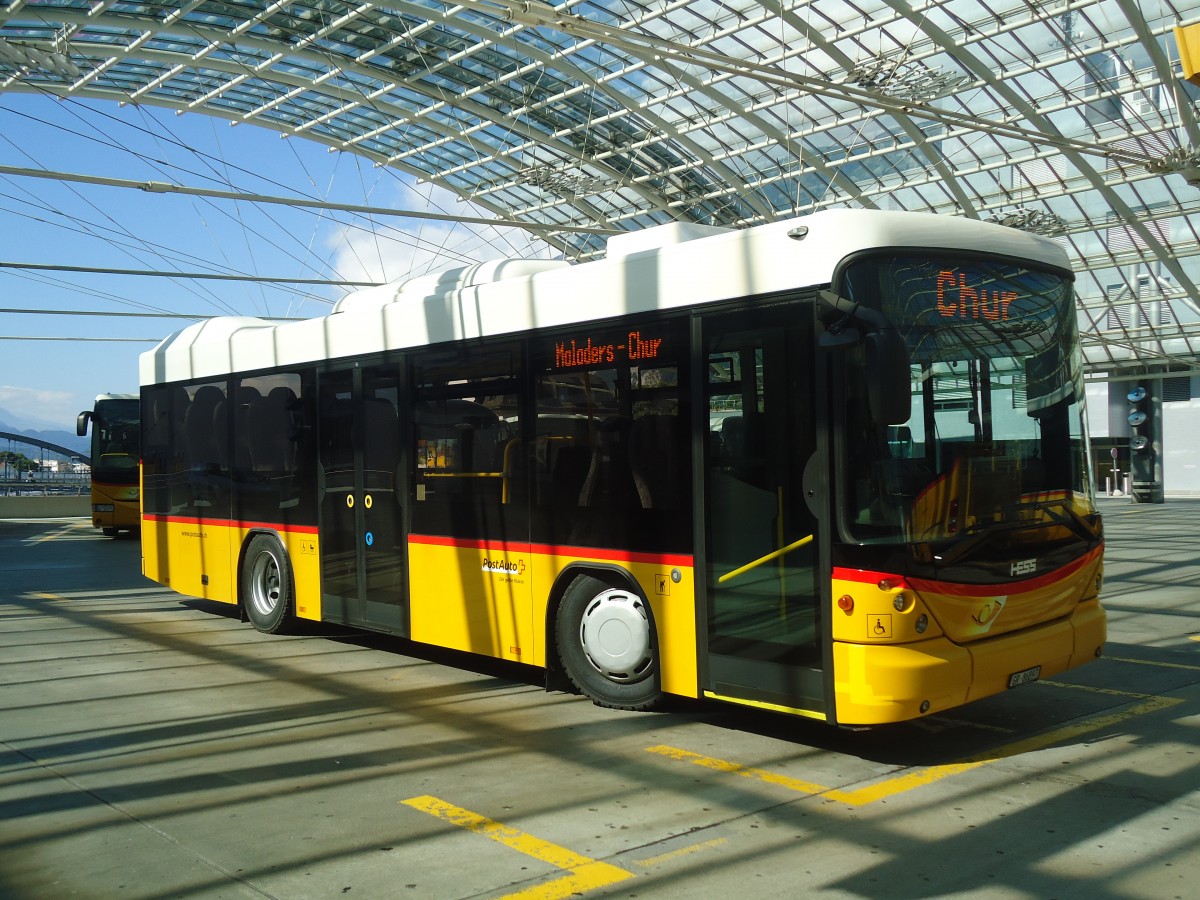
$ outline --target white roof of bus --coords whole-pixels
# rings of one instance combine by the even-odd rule
[[[663,225],[669,239],[684,241],[657,248],[651,245],[659,228],[613,239],[609,258],[576,266],[525,260],[482,264],[357,292],[340,301],[330,316],[276,325],[248,317],[209,319],[168,337],[140,358],[141,385],[219,376],[231,372],[304,364],[327,359],[582,322],[598,322],[612,317],[829,284],[836,266],[850,254],[879,247],[975,250],[1068,269],[1067,254],[1056,242],[1008,228],[958,217],[861,210],[832,210],[794,219],[687,240],[698,230]],[[790,235],[802,225],[808,229],[801,240]]]

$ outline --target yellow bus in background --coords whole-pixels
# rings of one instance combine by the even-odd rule
[[[77,434],[82,437],[91,429],[91,505],[93,526],[101,529],[105,535],[114,536],[123,531],[138,531],[141,523],[139,496],[139,455],[140,433],[139,417],[140,403],[137,395],[104,393],[97,396],[93,408],[80,413],[77,419]]]
[[[541,668],[549,687],[573,687],[603,706],[647,710],[669,695],[732,702],[851,726],[903,721],[946,710],[1080,665],[1101,655],[1107,626],[1099,598],[1103,535],[1092,492],[1072,278],[1063,250],[1051,240],[962,218],[844,209],[738,231],[677,224],[611,238],[606,259],[577,265],[545,260],[495,261],[350,294],[326,317],[278,325],[251,318],[210,319],[171,336],[141,358],[144,573],[181,593],[239,605],[258,630],[277,633],[295,618],[335,622]]]

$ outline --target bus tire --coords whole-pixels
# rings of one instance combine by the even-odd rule
[[[598,706],[630,710],[649,710],[660,704],[662,697],[654,623],[647,603],[637,593],[617,587],[591,576],[582,575],[575,578],[565,592],[555,620],[555,632],[559,655],[563,668],[574,685]]]
[[[293,591],[293,576],[289,557],[275,535],[257,534],[250,540],[241,569],[240,593],[247,617],[258,631],[269,634],[276,634],[285,631],[290,621]]]

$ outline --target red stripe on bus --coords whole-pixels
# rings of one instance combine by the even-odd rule
[[[1070,576],[1103,554],[1103,544],[1081,557],[1051,572],[1023,581],[983,585],[913,578],[890,573],[835,567],[832,574],[834,579],[864,583],[875,583],[884,579],[900,579],[913,590],[969,597],[979,597],[994,596],[1002,592],[1009,595],[1034,591]]]
[[[491,542],[484,540],[459,539],[445,536],[410,534],[408,539],[410,544],[416,544],[492,552],[501,551],[512,553],[523,553],[615,562],[654,564],[691,568],[694,563],[693,557],[679,554],[661,554],[582,547],[512,542]]]
[[[832,579],[862,583],[875,583],[884,579],[897,579],[903,577],[893,573],[886,573],[870,570],[852,569],[835,566],[832,571]]]
[[[226,519],[213,519],[196,517],[150,514],[144,514],[142,519],[152,522],[198,526],[204,525],[243,529],[253,529],[257,528],[273,530],[285,534],[318,534],[318,528],[314,526],[293,525],[288,526],[277,523],[232,520]]]

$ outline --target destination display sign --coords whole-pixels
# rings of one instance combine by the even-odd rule
[[[1028,358],[1046,352],[1049,346],[1074,340],[1074,309],[1070,274],[1036,269],[1015,260],[906,253],[868,257],[848,265],[837,288],[840,296],[879,310],[905,337],[913,364],[987,357]]]
[[[552,368],[557,370],[577,368],[590,368],[609,365],[653,362],[658,358],[665,339],[636,329],[618,338],[586,336],[559,339],[554,342],[554,347]]]
[[[942,317],[949,318],[1000,321],[1009,320],[1011,306],[1020,296],[1016,291],[995,287],[989,287],[982,274],[969,270],[953,268],[940,270],[937,275],[935,292],[937,309]]]

